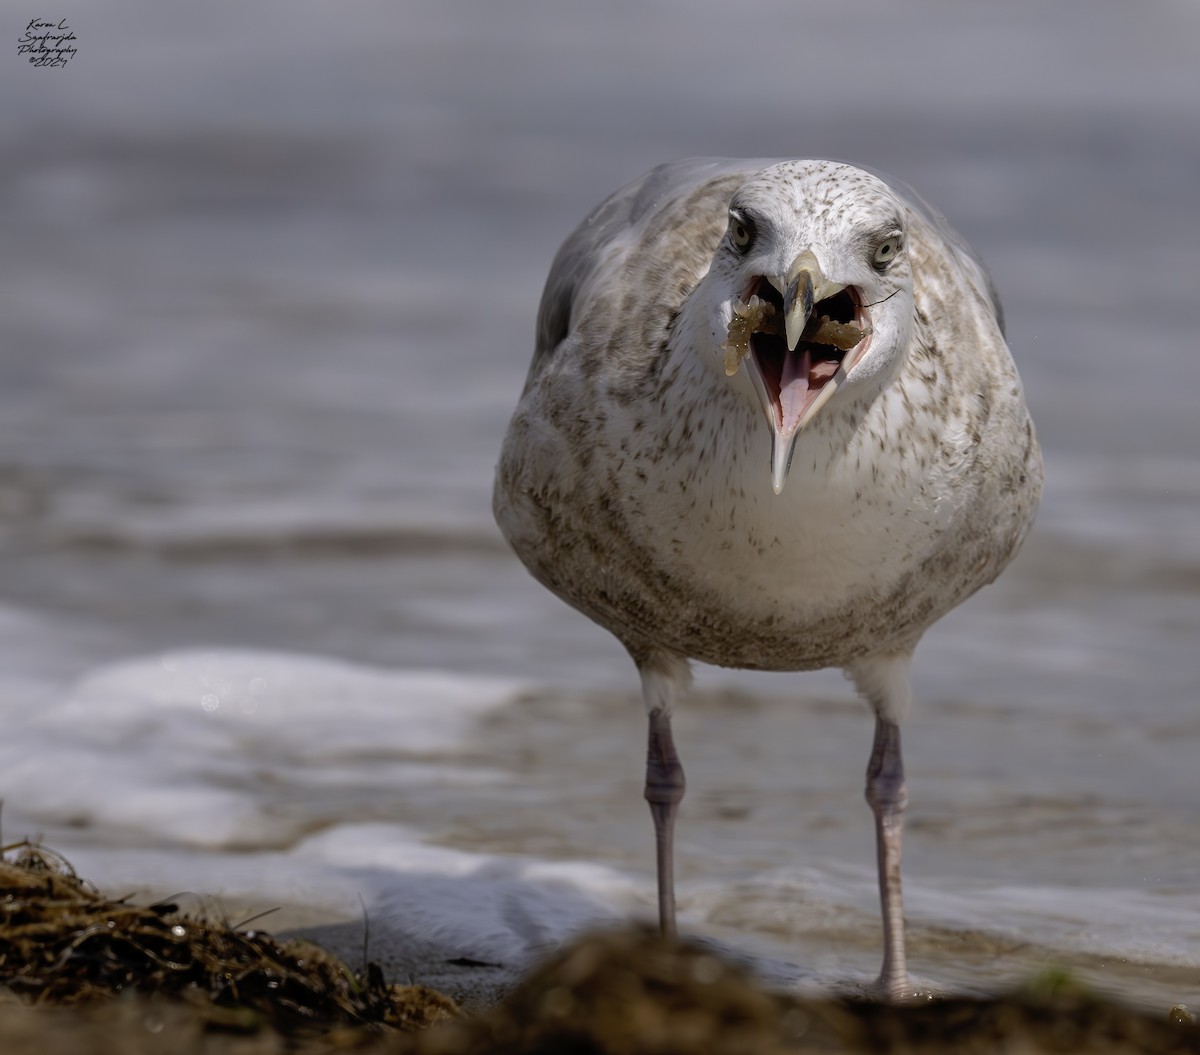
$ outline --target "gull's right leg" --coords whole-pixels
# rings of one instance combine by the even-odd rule
[[[904,819],[908,798],[901,750],[900,723],[908,709],[911,697],[909,670],[911,653],[874,657],[847,670],[876,713],[876,727],[873,748],[867,769],[865,796],[875,817],[879,890],[882,916],[884,957],[877,988],[882,996],[892,1002],[913,997],[914,989],[907,971],[905,931],[901,877],[901,853]]]

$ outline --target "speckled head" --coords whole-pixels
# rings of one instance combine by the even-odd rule
[[[881,391],[903,363],[912,335],[914,311],[912,275],[907,250],[907,211],[902,201],[877,177],[846,164],[823,161],[788,161],[768,167],[742,184],[731,198],[728,227],[710,269],[693,294],[691,306],[706,316],[697,331],[711,334],[713,364],[724,362],[727,374],[760,403],[773,437],[772,480],[776,493],[782,491],[798,435],[819,414],[833,414],[849,395]]]

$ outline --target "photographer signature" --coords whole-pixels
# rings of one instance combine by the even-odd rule
[[[18,42],[18,55],[27,55],[29,63],[35,66],[62,68],[78,51],[71,43],[78,39],[64,19],[56,24],[34,18],[28,24],[24,34]]]

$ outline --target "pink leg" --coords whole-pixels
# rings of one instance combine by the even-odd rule
[[[654,821],[656,840],[659,914],[661,933],[669,938],[676,934],[674,880],[673,875],[673,837],[675,817],[685,790],[684,773],[673,742],[669,713],[660,707],[649,712],[649,731],[645,794]]]
[[[913,988],[906,969],[904,924],[901,882],[901,847],[904,813],[908,803],[902,759],[899,725],[882,717],[877,717],[874,745],[867,771],[866,798],[875,816],[880,897],[884,932],[884,958],[878,986],[882,994],[890,1000],[899,1000],[912,994]]]

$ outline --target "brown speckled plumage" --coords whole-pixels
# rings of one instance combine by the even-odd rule
[[[724,231],[731,196],[762,165],[701,162],[665,166],[604,204],[563,246],[547,284],[533,365],[504,445],[495,492],[496,517],[509,542],[538,580],[616,635],[636,656],[663,649],[718,665],[781,670],[844,666],[865,655],[912,648],[927,626],[997,575],[1014,553],[1034,514],[1040,486],[1040,459],[1016,373],[1003,341],[992,295],[976,266],[915,207],[909,207],[909,250],[914,280],[915,334],[896,378],[870,400],[840,393],[800,437],[786,491],[777,497],[769,487],[767,431],[758,408],[707,362],[724,338],[714,333],[710,349],[681,342],[677,323],[686,298],[705,274]],[[787,541],[811,535],[802,526],[809,514],[844,531],[869,532],[877,539],[876,559],[838,571],[836,588],[805,595],[804,580],[811,564],[836,562],[838,549],[789,551]],[[950,522],[925,531],[925,504],[942,498],[952,494],[957,513]],[[778,589],[738,590],[743,564],[767,567]],[[710,567],[737,555],[735,580]]]

